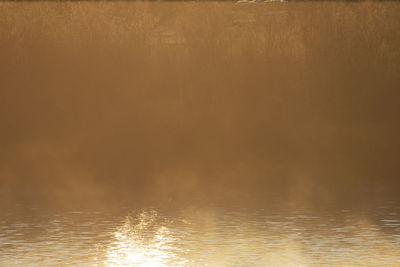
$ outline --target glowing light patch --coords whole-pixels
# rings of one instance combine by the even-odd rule
[[[171,266],[181,266],[185,264],[186,260],[178,257],[176,252],[178,248],[174,247],[174,243],[175,239],[169,229],[158,221],[158,216],[156,211],[146,211],[134,218],[128,215],[124,224],[114,234],[114,239],[108,247],[106,251],[106,256],[105,265],[109,267],[132,266],[158,267]]]

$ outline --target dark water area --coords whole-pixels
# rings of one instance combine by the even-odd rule
[[[24,1],[26,2],[0,2],[0,266],[361,266],[399,266],[400,250],[400,171],[399,167],[400,135],[400,3],[393,1],[305,1],[244,3],[240,2],[127,2]]]

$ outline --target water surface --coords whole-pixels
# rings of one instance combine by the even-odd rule
[[[400,266],[400,201],[386,202],[385,198],[399,199],[400,104],[400,3],[388,1],[294,1],[279,3],[237,3],[229,1],[167,1],[163,2],[91,1],[0,2],[0,266],[261,266]]]
[[[249,210],[242,207],[228,209],[213,207],[199,209],[193,207],[174,212],[168,211],[160,212],[153,208],[131,210],[127,207],[121,208],[119,212],[101,211],[44,211],[37,208],[21,213],[12,212],[1,215],[0,254],[0,263],[4,266],[137,266],[398,266],[400,262],[400,215],[398,207],[389,206],[361,212],[349,210],[314,211],[299,207],[292,211],[272,209]]]

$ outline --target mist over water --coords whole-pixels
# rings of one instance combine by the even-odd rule
[[[399,198],[400,104],[400,4],[396,2],[322,2],[248,3],[220,2],[38,2],[0,2],[0,208],[5,211],[0,217],[0,255],[0,264],[27,266],[20,255],[38,255],[28,260],[43,264],[47,255],[57,255],[58,264],[97,264],[104,266],[167,266],[318,266],[322,264],[367,265],[396,265],[399,255]],[[80,255],[80,242],[86,245],[85,256]],[[53,244],[60,246],[59,250],[48,250]],[[362,250],[369,251],[362,255],[355,252]],[[236,244],[233,249],[226,242]],[[334,261],[339,256],[344,262]]]
[[[315,2],[240,4],[220,2],[179,2],[153,3],[99,2],[93,3],[53,2],[7,3],[0,5],[1,69],[1,195],[7,201],[70,202],[140,200],[173,198],[184,199],[195,193],[206,197],[233,196],[237,193],[269,195],[275,192],[285,197],[321,201],[325,198],[337,201],[351,197],[371,198],[385,190],[398,192],[399,109],[398,96],[400,54],[399,5],[394,2],[377,3]]]

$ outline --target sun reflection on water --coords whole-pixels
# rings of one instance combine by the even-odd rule
[[[99,212],[69,212],[51,215],[47,214],[37,218],[18,216],[15,222],[0,220],[0,266],[109,266],[151,266],[180,266],[195,267],[199,266],[218,267],[249,266],[255,267],[274,266],[290,267],[333,266],[400,266],[400,209],[377,208],[367,217],[348,211],[340,211],[321,213],[303,210],[271,212],[265,211],[206,209],[188,209],[171,213],[160,210],[147,209],[143,211],[131,210],[121,213],[104,214]],[[373,220],[374,214],[379,214],[379,220]],[[125,212],[133,215],[124,216]]]
[[[225,212],[220,214],[212,212],[185,212],[185,216],[163,216],[154,210],[147,210],[135,215],[127,215],[123,224],[114,231],[111,239],[105,249],[103,266],[151,266],[214,266],[218,267],[231,266],[281,266],[290,267],[326,265],[332,264],[340,266],[379,265],[378,263],[394,262],[399,255],[398,240],[385,236],[372,224],[357,217],[348,216],[346,224],[330,223],[329,217],[320,217],[300,213],[291,217],[263,215],[252,217],[250,213]],[[311,230],[310,225],[316,226]]]
[[[186,260],[179,257],[176,252],[179,249],[173,245],[176,240],[168,228],[160,218],[156,211],[144,211],[135,217],[127,216],[125,222],[114,234],[114,239],[107,249],[106,254],[105,266],[143,266],[148,267],[181,266],[185,264]]]

